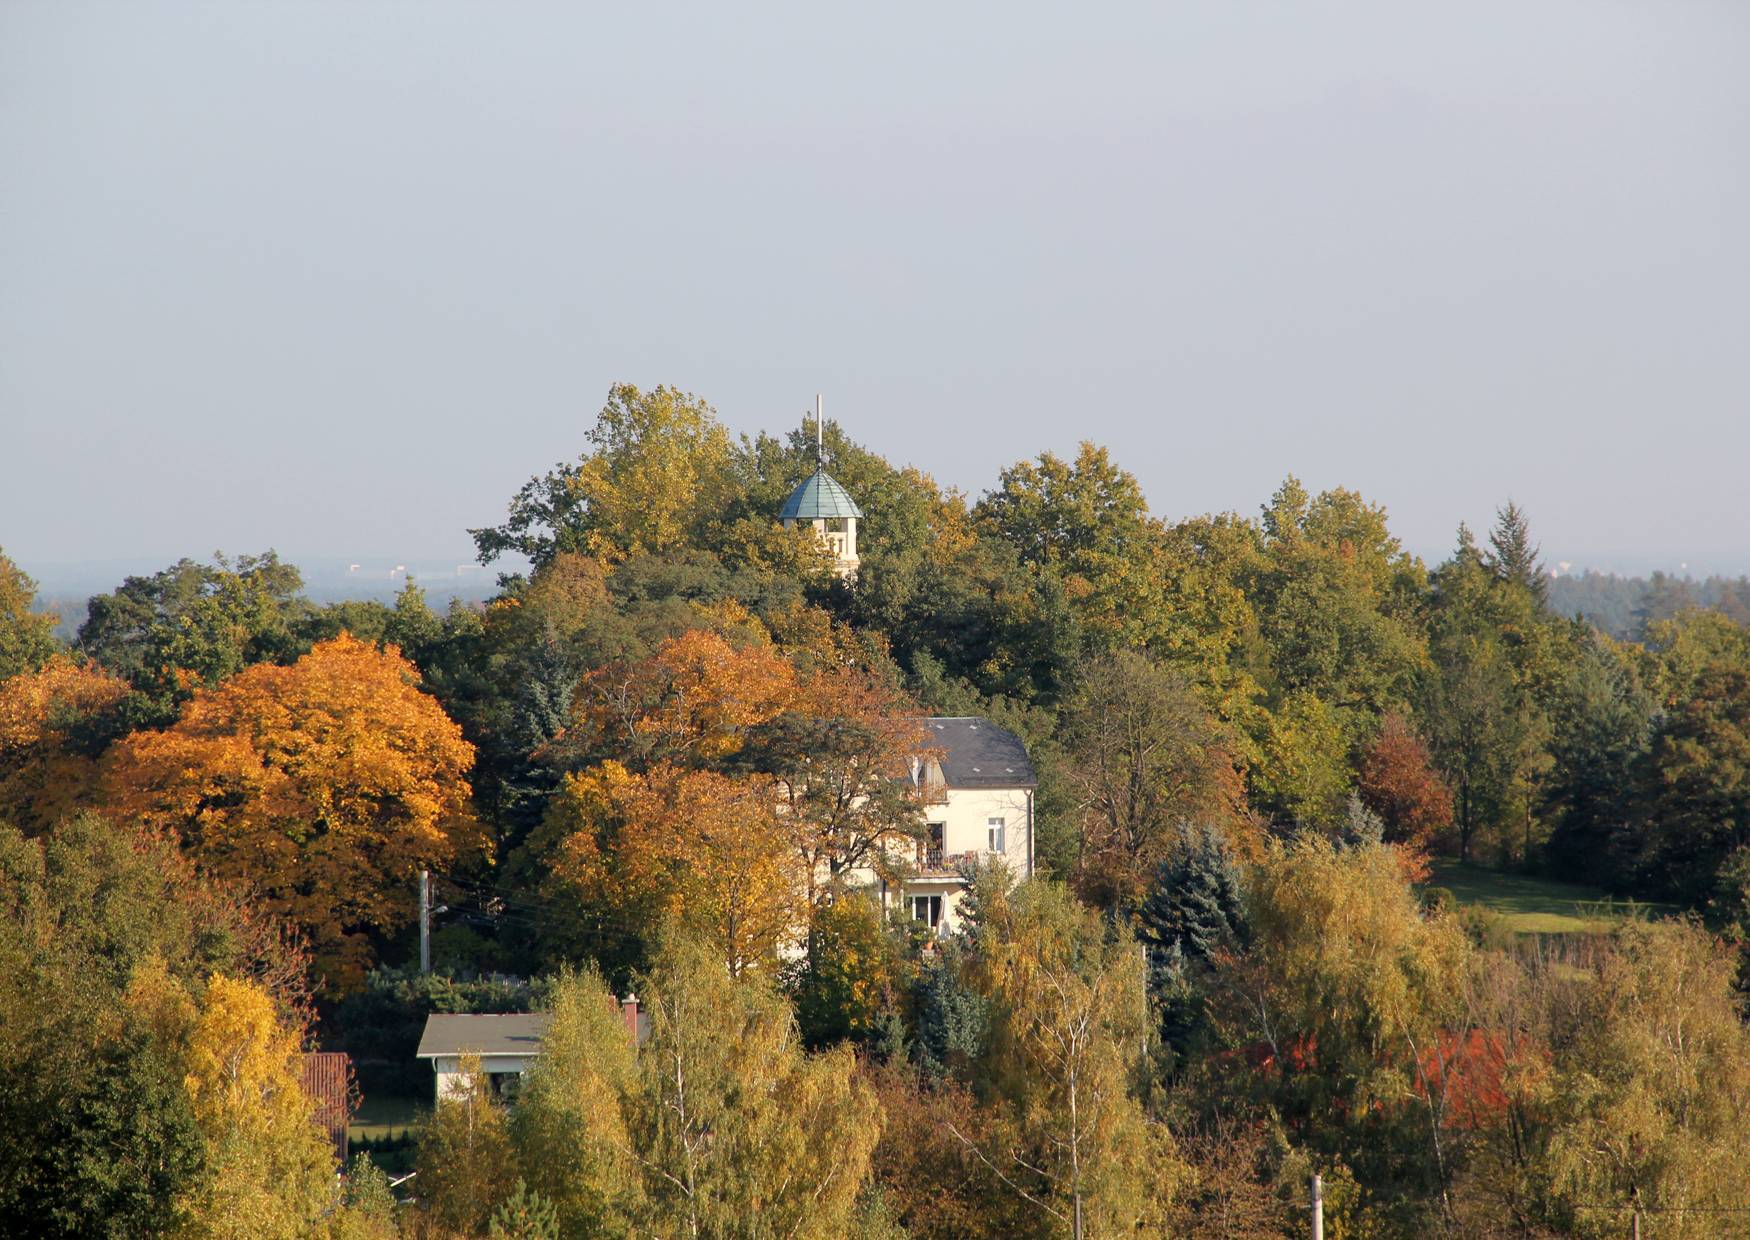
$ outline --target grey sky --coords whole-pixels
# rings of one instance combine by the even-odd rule
[[[1526,505],[1552,558],[1750,569],[1745,459],[1750,455],[1750,4],[1683,0],[1082,5],[178,4],[0,3],[0,544],[26,563],[278,549],[291,554],[456,555],[524,478],[576,453],[610,382],[673,383],[707,396],[736,431],[791,427],[818,389],[854,437],[976,495],[1012,460],[1091,438],[1109,445],[1163,514],[1256,509],[1287,472],[1381,500],[1414,550],[1442,555],[1460,517],[1480,526],[1509,493]]]

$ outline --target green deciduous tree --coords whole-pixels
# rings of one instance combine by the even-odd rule
[[[0,681],[19,673],[33,671],[42,666],[60,647],[54,633],[58,616],[32,611],[36,593],[36,583],[0,551]]]
[[[114,592],[92,598],[77,637],[79,649],[131,683],[138,694],[129,711],[134,723],[157,726],[167,722],[196,686],[210,686],[254,663],[292,659],[308,644],[296,631],[296,624],[308,614],[299,571],[269,551],[259,556],[243,556],[234,561],[216,555],[214,565],[202,565],[186,559],[150,577],[131,576]]]

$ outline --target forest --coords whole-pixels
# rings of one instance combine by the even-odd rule
[[[1639,613],[1612,619],[1552,589],[1527,512],[1511,501],[1432,566],[1403,550],[1381,507],[1346,489],[1311,493],[1292,476],[1251,511],[1173,518],[1152,513],[1135,478],[1095,444],[1011,463],[974,499],[821,427],[825,466],[863,510],[857,575],[841,578],[812,530],[777,521],[787,495],[816,468],[816,428],[736,438],[698,396],[616,386],[572,460],[530,477],[497,525],[469,531],[500,586],[488,603],[433,610],[414,581],[392,603],[309,601],[297,569],[271,552],[176,563],[93,598],[76,625],[39,608],[30,578],[0,559],[0,1233],[34,1236],[351,1237],[1288,1237],[1308,1234],[1308,1183],[1322,1176],[1326,1237],[1750,1236],[1750,1043],[1744,1003],[1750,944],[1750,630],[1731,590],[1671,584]],[[1000,862],[967,871],[967,926],[939,937],[847,879],[923,829],[905,774],[925,715],[984,716],[1023,739],[1038,773],[1036,875],[1021,882]],[[429,1012],[550,1012],[543,1053],[511,1098],[477,1074],[398,1148],[365,1149],[339,1169],[297,1076],[303,1051],[346,1051],[365,1100],[433,1088],[412,1050]],[[1616,900],[1608,924],[1580,936],[1517,935],[1431,878],[1449,863],[1588,883]],[[418,971],[419,872],[435,886],[431,973]],[[635,991],[651,1020],[647,1043],[633,1046],[613,1001]]]

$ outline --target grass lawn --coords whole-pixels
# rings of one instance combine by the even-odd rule
[[[1447,888],[1460,905],[1479,905],[1503,917],[1508,928],[1519,933],[1577,933],[1604,930],[1620,915],[1611,910],[1608,894],[1599,889],[1518,874],[1506,873],[1475,865],[1446,861],[1435,861],[1429,885]]]
[[[422,1127],[432,1104],[430,1099],[380,1094],[367,1094],[349,1126],[349,1137],[353,1139],[376,1138],[404,1135]]]

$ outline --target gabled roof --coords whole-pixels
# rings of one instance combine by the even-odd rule
[[[809,520],[821,518],[862,518],[862,511],[842,486],[822,469],[818,469],[794,490],[784,504],[779,515],[781,520]]]
[[[1024,744],[1017,736],[982,717],[931,717],[923,721],[931,741],[941,752],[940,765],[947,788],[998,787],[1031,788],[1037,786],[1037,778]]]
[[[541,1043],[550,1021],[550,1012],[500,1014],[429,1014],[416,1054],[417,1058],[447,1057],[467,1053],[487,1055],[535,1055],[540,1053]]]

